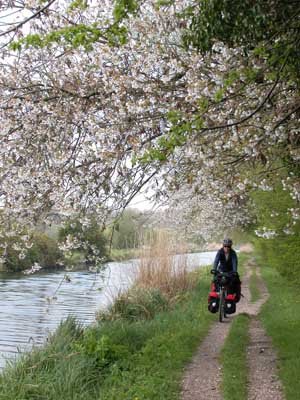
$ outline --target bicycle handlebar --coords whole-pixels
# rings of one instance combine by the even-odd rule
[[[216,275],[224,275],[226,276],[237,275],[237,272],[233,271],[227,271],[225,272],[212,269],[210,272],[211,274]]]

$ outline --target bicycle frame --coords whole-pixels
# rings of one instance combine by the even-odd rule
[[[225,272],[219,272],[219,270],[216,274],[216,278],[218,286],[219,296],[219,320],[221,323],[225,317],[226,319],[226,313],[225,300],[227,296],[228,287],[229,281],[232,275],[231,273]]]

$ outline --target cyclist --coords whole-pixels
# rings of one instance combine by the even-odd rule
[[[214,262],[213,271],[218,272],[216,271],[225,272],[232,272],[231,286],[230,291],[235,294],[236,302],[240,301],[241,291],[241,284],[238,273],[238,260],[236,252],[232,248],[233,241],[229,238],[225,238],[223,241],[223,245],[221,249],[219,249],[216,255]],[[215,279],[214,282],[217,287],[217,282]]]
[[[238,259],[236,253],[232,248],[232,244],[233,244],[232,240],[228,238],[227,238],[223,240],[223,248],[219,249],[216,255],[214,262],[213,270],[223,272],[233,272],[237,273],[238,265]]]

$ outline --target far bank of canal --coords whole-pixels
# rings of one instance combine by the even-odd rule
[[[134,272],[138,264],[139,260],[131,260],[126,262],[114,262],[106,264],[106,269],[103,275],[82,271],[67,272],[68,279],[64,279],[66,272],[62,271],[49,273],[43,273],[29,276],[21,275],[0,275],[0,370],[4,367],[6,359],[14,359],[21,352],[29,350],[34,346],[42,344],[50,333],[56,329],[61,320],[71,315],[76,317],[83,325],[95,322],[95,314],[97,310],[107,307],[117,293],[126,290],[132,283],[134,279]],[[212,264],[215,255],[215,251],[209,252],[187,254],[187,262],[190,270],[206,265]]]

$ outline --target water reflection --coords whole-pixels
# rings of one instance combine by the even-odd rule
[[[134,279],[134,272],[139,260],[131,260],[130,262],[108,263],[106,271],[103,275],[87,272],[68,272],[69,280],[64,279],[65,272],[42,273],[30,276],[18,275],[0,276],[0,369],[5,365],[5,359],[13,359],[21,352],[28,350],[34,345],[39,345],[43,343],[48,335],[55,330],[61,320],[71,315],[75,316],[83,325],[89,324],[95,321],[95,312],[100,308],[105,308],[113,299],[117,293],[123,291],[131,285]],[[188,264],[190,269],[203,265],[211,264],[216,252],[207,252],[188,254]]]

